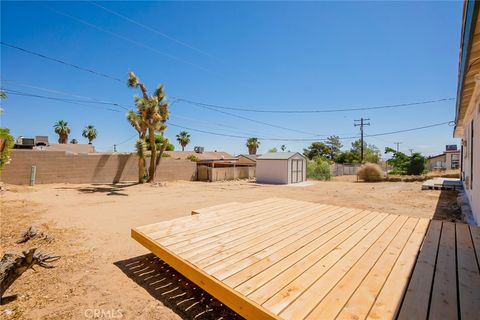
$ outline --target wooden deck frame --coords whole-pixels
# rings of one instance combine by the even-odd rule
[[[226,286],[220,281],[209,275],[203,272],[197,267],[174,254],[167,249],[160,246],[154,241],[141,232],[132,228],[131,237],[137,241],[149,250],[187,278],[220,301],[239,314],[244,318],[248,318],[261,320],[274,319],[280,319],[280,318],[254,302],[237,293],[236,291]]]
[[[473,286],[480,283],[480,228],[440,221],[378,213],[363,210],[316,204],[293,200],[272,199],[240,204],[231,203],[198,210],[200,214],[132,229],[131,236],[153,253],[194,283],[243,317],[250,319],[314,319],[353,318],[422,319],[447,315],[465,319],[475,318],[473,306],[480,302],[480,289]],[[316,254],[308,267],[303,265],[302,260]],[[450,305],[442,302],[449,297],[460,303]],[[452,293],[452,284],[467,288]]]

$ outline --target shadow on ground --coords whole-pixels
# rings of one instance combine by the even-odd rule
[[[95,193],[104,193],[109,196],[113,195],[116,196],[127,196],[129,195],[123,192],[126,188],[137,185],[137,183],[126,184],[125,182],[121,184],[94,184],[88,187],[60,187],[56,189],[71,189],[78,190],[79,192],[88,194]]]
[[[113,263],[136,283],[142,287],[155,298],[171,309],[181,317],[185,319],[244,319],[177,272],[162,260],[152,254],[144,255]]]
[[[444,220],[455,222],[463,222],[462,217],[461,210],[457,203],[458,191],[452,190],[439,190],[440,194],[435,210],[433,218],[435,219]]]

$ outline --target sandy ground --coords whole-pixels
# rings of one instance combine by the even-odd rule
[[[80,185],[58,184],[30,187],[8,186],[1,196],[1,253],[10,252],[20,253],[24,249],[36,246],[42,251],[61,255],[56,268],[29,270],[7,290],[7,295],[18,294],[17,300],[5,301],[0,307],[1,317],[11,314],[5,318],[86,319],[90,318],[155,319],[176,319],[193,317],[193,315],[168,308],[170,300],[163,298],[168,291],[160,294],[159,288],[149,288],[140,281],[131,279],[136,275],[127,270],[140,261],[152,259],[147,250],[130,238],[130,228],[190,214],[191,210],[230,201],[247,202],[275,196],[380,211],[411,216],[445,218],[455,214],[455,193],[430,190],[421,191],[421,182],[406,183],[402,182],[358,183],[348,176],[327,182],[314,182],[306,186],[272,186],[240,181],[210,183],[196,182],[170,182],[165,185]],[[17,244],[20,234],[29,225],[34,225],[54,238],[52,242],[33,240],[24,244]],[[206,299],[215,305],[214,301],[202,294],[202,301]],[[177,276],[166,266],[167,273]]]

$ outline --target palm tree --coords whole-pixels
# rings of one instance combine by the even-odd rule
[[[255,155],[257,152],[257,148],[259,147],[260,143],[258,140],[258,138],[252,137],[247,139],[246,145],[248,148],[249,154],[251,155]]]
[[[137,109],[136,114],[141,117],[141,122],[147,127],[149,140],[151,147],[151,155],[148,179],[147,182],[154,182],[154,178],[155,174],[157,153],[155,141],[155,132],[158,131],[161,135],[163,137],[166,126],[165,124],[169,117],[168,104],[163,85],[157,86],[153,96],[149,96],[145,86],[137,77],[133,72],[129,72],[128,86],[134,88],[139,88],[142,93],[142,97],[136,96],[134,98]],[[164,139],[160,149],[159,156],[161,157],[165,149],[169,142],[168,139]],[[139,150],[138,140],[137,143],[137,154]]]
[[[84,137],[88,139],[90,145],[92,142],[97,136],[97,132],[96,128],[92,125],[87,125],[84,129],[82,135]]]
[[[285,152],[286,148],[287,147],[283,144],[283,146],[282,144],[280,148],[282,152]]]
[[[63,120],[59,120],[53,125],[55,133],[59,135],[59,137],[58,142],[61,144],[66,144],[68,140],[68,134],[70,133],[70,129],[67,122]]]
[[[189,133],[185,131],[181,131],[180,133],[176,135],[177,140],[182,147],[182,151],[184,151],[185,147],[190,143],[190,135]]]

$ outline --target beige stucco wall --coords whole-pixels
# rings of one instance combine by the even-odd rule
[[[36,165],[36,183],[108,183],[134,181],[138,181],[138,163],[137,156],[133,154],[90,154],[86,155],[72,154],[60,151],[12,150],[11,161],[4,169],[0,177],[1,181],[11,184],[30,184],[31,167]],[[196,163],[186,160],[177,160],[169,158],[162,158],[156,172],[156,178],[161,181],[182,180],[196,180]]]

